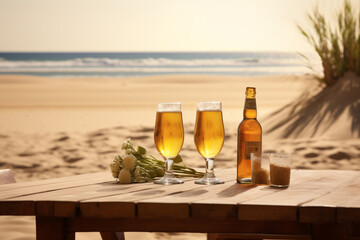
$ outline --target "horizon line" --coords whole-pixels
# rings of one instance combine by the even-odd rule
[[[312,51],[306,50],[297,50],[299,51],[291,50],[188,50],[184,51],[164,50],[138,51],[140,50],[120,51],[116,50],[112,51],[96,51],[92,50],[86,51],[80,50],[70,51],[72,50],[60,51],[56,51],[58,50],[52,51],[36,50],[26,51],[28,50],[23,51],[19,50],[13,51],[6,51],[0,50],[0,53],[225,53],[256,52],[289,53],[298,53],[302,52],[309,53]]]

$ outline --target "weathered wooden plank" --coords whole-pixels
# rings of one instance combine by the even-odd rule
[[[192,182],[188,184],[188,187],[181,191],[175,192],[170,192],[165,195],[163,195],[156,197],[148,198],[137,201],[137,207],[138,211],[137,214],[138,218],[188,218],[191,216],[190,209],[190,202],[195,199],[207,198],[212,195],[211,191],[220,191],[224,188],[224,184],[208,186],[206,185],[197,185]],[[227,184],[227,182],[234,182],[235,173],[234,169],[230,169],[226,170],[222,170],[216,174]]]
[[[360,178],[358,178],[356,182],[355,180],[348,188],[347,186],[348,191],[343,191],[342,195],[345,196],[343,202],[337,204],[336,206],[337,208],[336,213],[337,217],[337,221],[341,223],[360,223]]]
[[[237,203],[243,194],[248,191],[256,188],[256,185],[246,184],[239,184],[232,182],[228,182],[223,187],[218,189],[218,191],[211,190],[210,195],[203,198],[194,198],[190,200],[191,208],[191,216],[194,218],[201,218],[206,217],[212,219],[218,219],[237,218]]]
[[[331,240],[343,240],[350,239],[351,232],[351,228],[348,225],[336,223],[313,223],[312,226],[312,240],[324,240],[322,239]]]
[[[112,181],[113,182],[107,182],[91,185],[82,186],[71,188],[62,189],[19,197],[13,198],[9,200],[15,203],[20,203],[23,201],[31,201],[35,202],[36,206],[36,215],[41,216],[48,216],[67,217],[76,216],[77,212],[78,202],[82,200],[88,200],[94,198],[105,197],[103,196],[121,195],[129,192],[138,191],[142,191],[153,187],[153,183],[147,183],[132,185],[128,184],[126,185],[118,184]],[[0,204],[1,207],[1,201]]]
[[[17,202],[9,201],[0,201],[0,215],[13,215],[26,216],[24,215],[34,216],[36,211],[35,210],[35,203],[32,201],[21,201]]]
[[[125,214],[121,211],[114,211],[109,215],[105,212],[111,212],[112,206],[116,204],[119,209],[123,209],[131,204],[133,204],[150,199],[150,200],[168,196],[176,195],[176,193],[187,193],[193,195],[187,191],[207,188],[206,186],[194,184],[194,179],[185,179],[185,184],[175,185],[156,185],[152,184],[151,188],[140,191],[119,195],[118,194],[106,197],[97,198],[89,200],[80,201],[80,208],[81,216],[86,217],[106,218],[123,217],[134,217],[137,215],[130,216]],[[169,215],[170,210],[174,205],[171,201],[170,204],[162,204],[160,212],[157,212],[157,208],[153,208],[153,206],[148,206],[152,212],[145,215],[155,218],[160,217],[159,214],[165,212]],[[188,203],[177,205],[173,216],[185,217],[189,217]],[[230,173],[234,172],[234,169],[227,169],[229,170],[224,170],[218,173],[218,176],[223,178],[223,180],[234,181],[234,177]],[[138,216],[142,216],[143,211],[141,211],[138,204]]]
[[[194,199],[191,203],[191,211],[192,217],[197,218],[208,217],[206,218],[217,219],[236,218],[238,214],[237,202],[242,199],[247,199],[247,196],[245,194],[252,192],[257,189],[262,189],[267,187],[265,186],[258,186],[250,184],[240,184],[232,182],[225,185],[221,191],[214,193],[213,196],[201,199]]]
[[[69,231],[66,219],[62,218],[55,218],[37,217],[36,220],[36,239],[39,240],[46,240],[50,239],[55,240],[75,240],[75,232],[73,231]]]
[[[85,176],[78,176],[74,179],[67,179],[67,181],[62,181],[62,178],[58,178],[52,182],[48,184],[43,184],[37,185],[38,181],[34,181],[32,184],[25,187],[21,183],[9,184],[12,185],[11,189],[6,190],[0,192],[0,198],[1,200],[14,198],[17,197],[30,195],[44,192],[44,193],[63,189],[79,187],[80,186],[86,186],[100,183],[105,182],[109,182],[114,181],[109,173],[103,173],[99,174],[95,173],[94,175],[90,174],[86,174]]]
[[[351,232],[352,240],[359,239],[360,239],[360,223],[356,223],[354,224],[350,224]]]
[[[24,201],[28,204],[32,203],[33,209],[37,201],[37,214],[40,216],[52,216],[54,215],[64,217],[75,216],[76,212],[76,204],[73,202],[93,197],[98,197],[104,195],[111,195],[114,191],[119,190],[123,192],[129,190],[124,190],[132,187],[133,186],[116,184],[113,180],[109,182],[101,182],[105,179],[111,179],[110,173],[106,173],[106,177],[103,173],[99,176],[96,173],[94,178],[90,178],[93,181],[89,181],[89,177],[87,174],[86,179],[81,178],[77,181],[72,183],[64,183],[67,185],[63,185],[63,183],[47,185],[41,185],[40,190],[45,192],[36,193],[36,186],[29,190],[32,187],[24,188],[30,192],[35,192],[35,194],[27,194],[21,197],[22,193],[17,194],[21,196],[9,199],[0,202],[0,214],[9,214],[9,205],[13,210],[21,209]],[[35,210],[23,212],[26,215],[33,214]],[[56,188],[52,190],[51,186]],[[97,177],[100,177],[100,181]],[[15,196],[17,195],[15,191]]]
[[[310,171],[296,170],[292,171],[291,184],[289,188],[285,190],[270,188],[267,186],[260,186],[235,184],[228,189],[224,189],[223,195],[222,193],[213,198],[197,201],[192,203],[192,213],[193,217],[202,216],[214,217],[216,218],[221,217],[226,218],[235,214],[234,205],[239,202],[238,215],[241,211],[240,219],[247,220],[259,220],[257,219],[267,220],[296,219],[297,214],[296,209],[291,205],[296,203],[298,196],[289,197],[291,201],[286,205],[277,204],[277,194],[286,195],[282,191],[288,191],[296,186],[300,186],[304,183],[311,185],[314,180],[327,176],[328,172],[314,170]],[[265,201],[265,208],[261,202],[258,208],[246,203],[246,201],[250,201],[259,198],[268,198],[269,201]],[[283,197],[282,196],[283,202],[288,200],[287,196]],[[273,206],[266,206],[273,201]],[[216,203],[216,208],[212,207]],[[258,212],[255,215],[254,212]]]
[[[353,207],[337,207],[336,212],[337,217],[337,221],[340,223],[360,223],[360,208],[355,206]]]
[[[156,185],[152,184],[148,188],[141,191],[132,192],[121,194],[119,194],[81,201],[79,204],[80,211],[80,215],[84,217],[105,218],[114,218],[118,217],[135,218],[136,216],[136,201],[146,198],[152,198],[168,194],[172,192],[176,192],[183,191],[189,188],[190,182],[186,182],[178,186],[173,185],[169,186]]]
[[[191,212],[193,217],[200,217],[205,216],[209,218],[221,218],[238,217],[238,203],[263,196],[276,193],[276,192],[282,191],[265,185],[241,184],[234,183],[226,187],[219,193],[211,197],[204,199],[196,200],[191,203]],[[291,186],[307,181],[311,181],[314,175],[307,171],[293,170],[291,180]]]
[[[187,219],[180,219],[164,218],[153,220],[155,219],[127,219],[123,218],[113,219],[83,218],[82,217],[73,219],[69,223],[69,230],[78,232],[95,231],[116,231],[129,232],[133,231],[140,232],[187,232],[210,233],[232,233],[255,234],[259,233],[266,234],[277,234],[300,235],[309,235],[311,232],[311,228],[310,224],[304,223],[273,221],[269,222],[259,221],[240,221],[235,218],[229,219],[210,219],[206,218],[198,219],[193,218]]]
[[[66,195],[61,197],[55,202],[54,211],[55,216],[63,216],[63,208],[71,203],[67,203],[66,201],[76,202],[76,206],[79,206],[78,202],[88,202],[88,204],[84,204],[79,207],[80,212],[79,214],[83,216],[90,217],[112,218],[117,217],[133,218],[136,216],[136,212],[135,202],[140,198],[159,196],[159,194],[166,194],[171,186],[156,185],[150,181],[149,183],[133,184],[125,184],[127,185],[115,184],[115,188],[107,188],[103,186],[89,186],[90,192],[86,191],[82,188],[76,190],[82,191],[74,196],[74,192],[68,199]],[[189,178],[185,179],[185,183],[193,181],[193,179]],[[179,192],[179,186],[174,190]],[[56,193],[55,197],[59,196],[59,193]],[[180,185],[181,189],[184,185]],[[47,200],[50,196],[46,196]],[[40,201],[37,206],[42,203]],[[103,202],[98,200],[103,199]],[[73,208],[75,212],[77,210]]]
[[[134,202],[128,201],[120,201],[118,202],[107,202],[105,203],[107,204],[95,202],[97,203],[81,204],[80,207],[80,215],[83,216],[88,216],[94,218],[135,218],[136,216],[136,207]]]
[[[89,181],[94,180],[105,177],[104,181],[109,180],[109,171],[105,171],[103,172],[91,173],[85,174],[68,176],[64,177],[54,178],[42,180],[28,181],[27,182],[13,183],[4,185],[0,185],[0,192],[5,191],[12,190],[13,188],[17,188],[17,189],[30,187],[46,185],[50,184],[67,183],[73,183],[83,179]],[[1,197],[1,192],[0,194],[0,199]]]
[[[357,177],[357,172],[353,171],[349,171],[345,177],[343,171],[322,170],[312,172],[314,175],[312,179],[306,181],[300,184],[296,184],[292,185],[288,188],[263,196],[247,201],[241,202],[238,207],[239,219],[242,220],[273,220],[296,221],[298,220],[297,212],[300,205],[311,200],[315,199],[330,193],[347,182]],[[328,219],[334,222],[336,219]],[[312,222],[316,220],[308,219]]]
[[[324,170],[301,170],[293,171],[290,188],[284,190],[274,189],[267,186],[244,185],[234,183],[235,169],[219,170],[217,176],[227,181],[224,185],[211,186],[195,185],[192,179],[186,179],[186,184],[170,186],[156,185],[152,183],[121,185],[110,182],[100,182],[96,180],[94,184],[84,185],[85,179],[81,178],[68,187],[63,188],[59,185],[64,183],[54,183],[55,189],[35,194],[31,194],[0,201],[0,214],[13,215],[35,215],[35,203],[38,216],[50,216],[73,217],[77,215],[79,207],[81,216],[96,218],[116,218],[121,217],[134,218],[137,209],[140,219],[153,218],[195,218],[226,219],[240,217],[246,220],[288,220],[293,221],[297,213],[296,207],[302,204],[316,204],[322,218],[343,222],[356,222],[359,218],[359,198],[357,194],[359,187],[359,173],[355,171],[347,171],[344,177],[344,171]],[[344,199],[348,192],[354,195],[351,199]],[[22,186],[17,190],[31,188],[36,186]],[[106,172],[106,177],[112,179],[110,174]],[[50,186],[41,185],[40,190]],[[348,190],[343,186],[349,186]]]
[[[55,201],[59,199],[59,197],[51,199],[46,199],[46,197],[41,198],[41,196],[46,196],[51,195],[60,190],[67,191],[77,191],[73,188],[85,187],[89,187],[96,183],[101,183],[105,180],[109,180],[109,173],[103,173],[99,174],[95,173],[96,174],[87,174],[82,177],[78,176],[76,177],[77,181],[73,179],[65,182],[61,182],[62,178],[58,178],[55,182],[38,186],[34,185],[26,185],[25,187],[21,185],[17,188],[18,184],[13,184],[12,189],[0,193],[0,199],[3,198],[4,200],[0,201],[0,215],[35,215],[35,201],[40,200],[51,200]],[[69,207],[62,210],[63,214],[60,216],[68,216],[70,215],[69,211],[75,214],[75,209],[69,210]],[[44,203],[51,208],[46,211],[49,212],[53,212],[54,207],[50,207],[50,205],[54,205],[54,201],[50,203]],[[38,213],[45,209],[45,207],[39,207]],[[39,215],[45,216],[49,216],[44,213]],[[73,206],[75,204],[69,203]]]
[[[39,201],[35,202],[34,200],[36,207],[36,216],[45,217],[51,216],[64,217],[73,217],[76,215],[76,211],[77,203],[72,201],[66,201],[68,202],[62,201],[58,201],[60,202],[54,201]]]
[[[342,176],[335,175],[328,183],[329,186],[324,186],[324,188],[316,191],[319,193],[324,193],[324,194],[314,197],[300,206],[299,211],[299,220],[302,222],[318,222],[316,223],[343,221],[348,217],[360,216],[360,211],[355,210],[360,208],[360,171],[341,171]],[[337,207],[342,207],[342,210],[337,210]],[[340,179],[336,179],[337,176]],[[339,214],[336,212],[339,211]]]
[[[7,201],[12,201],[14,205],[19,204],[23,201],[32,201],[36,202],[36,214],[39,216],[51,216],[66,217],[75,216],[77,212],[76,209],[79,201],[116,195],[122,196],[124,194],[132,192],[141,191],[154,188],[154,184],[150,182],[149,183],[133,184],[116,184],[114,180],[107,182],[99,182],[95,180],[98,183],[87,185],[80,185],[86,180],[81,179],[74,183],[72,187],[56,189],[35,194],[29,194],[18,197],[13,197]],[[135,207],[134,203],[126,203],[124,207],[126,207],[126,211],[118,211],[117,215],[121,213],[123,217],[134,217]],[[112,210],[107,211],[99,205],[102,214],[117,214]],[[121,204],[118,204],[117,209],[121,210],[122,208]],[[110,172],[109,174],[108,172],[106,178],[111,178]],[[185,181],[194,181],[189,178]],[[89,209],[84,209],[85,212],[89,212]],[[50,186],[42,186],[46,189]],[[132,211],[129,209],[131,205]],[[40,191],[45,190],[41,188]],[[129,216],[130,212],[132,216]]]
[[[155,198],[150,198],[142,200],[137,203],[138,211],[138,217],[146,219],[147,218],[156,218],[171,217],[188,218],[192,216],[190,206],[191,202],[197,200],[210,198],[219,193],[226,187],[235,184],[232,176],[231,180],[220,185],[216,185],[204,186],[200,185],[194,186],[189,186],[193,188],[192,189],[174,194],[162,196]],[[225,181],[229,179],[223,179]]]
[[[258,233],[260,234],[238,233],[237,234],[231,233],[211,233],[213,234],[208,234],[207,240],[237,240],[241,239],[248,240],[254,239],[252,240],[267,239],[276,239],[278,240],[283,239],[290,240],[288,239],[294,240],[298,239],[303,240],[311,240],[311,236],[309,235],[297,235],[277,234],[266,234]]]

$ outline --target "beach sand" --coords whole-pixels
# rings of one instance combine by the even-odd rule
[[[338,96],[341,86],[321,94],[319,84],[312,76],[272,76],[250,77],[181,75],[121,78],[96,77],[82,78],[53,78],[26,76],[9,76],[1,75],[0,80],[0,169],[10,168],[19,182],[107,170],[114,154],[120,152],[121,142],[130,137],[135,145],[145,146],[154,155],[158,157],[153,141],[153,131],[157,102],[182,102],[182,107],[185,132],[185,140],[181,153],[186,164],[192,167],[204,167],[204,162],[193,144],[193,132],[197,101],[222,101],[226,136],[224,146],[215,163],[216,168],[236,167],[236,156],[237,126],[241,122],[246,86],[256,86],[258,117],[263,129],[263,150],[271,152],[288,152],[293,154],[293,168],[312,169],[347,169],[360,170],[360,132],[359,117],[360,107],[359,84],[352,86],[354,75],[348,75],[342,84],[348,92]],[[0,231],[3,239],[35,239],[35,226],[33,217],[0,216]],[[126,235],[127,239],[207,239],[205,234],[130,233]],[[100,239],[99,233],[82,233],[77,235],[77,239]]]

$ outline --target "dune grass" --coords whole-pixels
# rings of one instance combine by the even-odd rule
[[[320,80],[326,84],[326,86],[331,86],[335,84],[339,78],[343,76],[345,72],[351,71],[360,75],[360,14],[358,10],[353,10],[353,6],[349,0],[345,0],[342,8],[335,16],[337,21],[332,27],[329,20],[319,11],[319,5],[315,6],[312,13],[307,14],[311,24],[311,30],[306,30],[298,24],[297,26],[301,33],[315,49],[321,59],[323,68],[323,76]]]

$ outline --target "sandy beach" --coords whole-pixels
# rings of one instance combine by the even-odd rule
[[[347,75],[341,84],[345,88],[335,87],[323,94],[318,82],[311,76],[269,76],[253,77],[182,75],[139,77],[81,77],[73,78],[21,76],[0,75],[0,169],[10,168],[19,182],[107,170],[114,154],[120,152],[121,142],[130,137],[136,145],[145,146],[153,155],[160,157],[154,146],[153,135],[157,102],[181,102],[185,129],[185,141],[181,152],[186,164],[192,167],[204,167],[204,162],[197,152],[193,142],[193,132],[197,101],[222,101],[226,137],[224,146],[215,163],[216,168],[236,167],[236,148],[237,126],[241,122],[245,96],[245,87],[250,86],[256,87],[258,118],[263,130],[263,150],[270,152],[288,152],[293,154],[293,168],[312,169],[345,169],[360,170],[360,121],[358,116],[360,111],[359,78],[355,84],[354,75]],[[35,239],[35,230],[34,217],[9,217],[0,217],[0,231],[3,239]],[[205,239],[205,234],[198,234],[132,233],[126,235],[127,239]],[[77,239],[100,239],[99,233],[78,234]],[[343,95],[335,96],[341,89]]]

